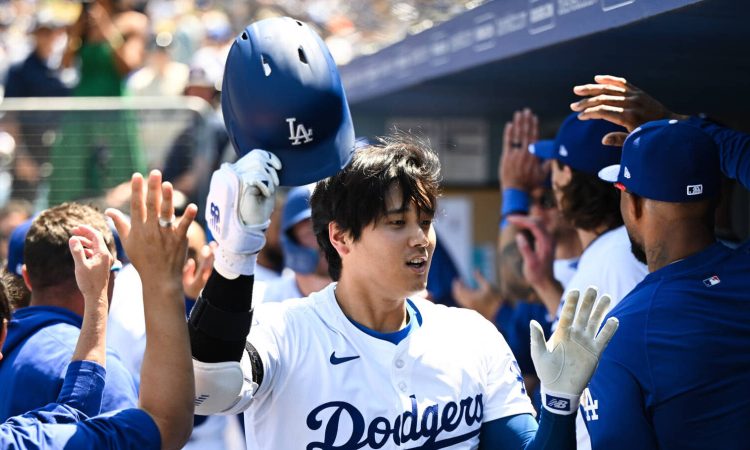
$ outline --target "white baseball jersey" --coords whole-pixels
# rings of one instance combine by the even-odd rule
[[[445,307],[420,299],[412,300],[410,313],[411,333],[397,345],[364,332],[347,319],[336,302],[333,283],[325,289],[299,301],[262,304],[256,308],[249,340],[258,350],[264,369],[264,377],[245,413],[247,449],[303,449],[414,448],[426,445],[432,448],[477,449],[481,423],[507,416],[535,412],[525,391],[517,364],[508,346],[496,328],[474,311]],[[244,357],[242,365],[246,378],[251,374],[250,363]]]
[[[298,299],[303,297],[303,295],[300,291],[294,273],[290,276],[283,276],[276,279],[264,283],[263,292],[261,302],[280,302],[289,299]],[[255,294],[253,297],[253,304],[257,305],[256,300]],[[257,283],[254,283],[254,291]]]

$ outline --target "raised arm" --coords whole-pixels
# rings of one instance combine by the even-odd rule
[[[108,249],[100,232],[87,225],[81,225],[74,229],[68,244],[74,261],[76,281],[84,299],[84,307],[83,320],[79,337],[58,398],[58,403],[74,408],[90,418],[100,412],[104,383],[106,356],[106,331],[108,304],[108,288],[111,267],[115,261]],[[70,410],[65,410],[63,414],[69,414]]]
[[[147,341],[141,373],[140,407],[148,413],[157,425],[162,439],[162,448],[180,448],[188,439],[192,430],[193,414],[194,383],[188,333],[184,313],[184,299],[182,289],[182,272],[185,262],[187,246],[187,229],[197,214],[197,206],[190,204],[179,221],[174,219],[174,209],[172,201],[173,189],[170,183],[162,183],[160,171],[151,171],[146,187],[142,176],[136,173],[131,180],[131,216],[130,225],[120,211],[108,209],[107,213],[114,221],[126,252],[138,272],[142,282]]]
[[[750,189],[750,134],[744,133],[724,127],[702,117],[681,115],[673,112],[647,93],[623,78],[606,75],[595,76],[595,83],[575,86],[574,93],[585,98],[571,104],[571,110],[580,112],[579,119],[604,119],[622,125],[630,131],[649,121],[665,119],[688,120],[711,135],[719,148],[722,172],[727,176],[740,182],[746,189]],[[623,133],[608,133],[603,139],[603,143],[610,145],[622,145],[627,135]]]
[[[552,449],[559,450],[573,450],[576,446],[576,430],[575,419],[580,397],[592,376],[604,350],[619,326],[617,319],[611,318],[601,327],[611,301],[606,295],[597,300],[597,290],[590,287],[584,295],[579,308],[579,291],[568,292],[558,328],[546,342],[540,325],[534,320],[531,324],[531,348],[532,358],[542,385],[542,411],[539,426],[530,414],[519,414],[491,421],[482,425],[480,440],[480,449],[507,450],[515,449],[532,450]]]
[[[252,319],[252,297],[253,277],[257,255],[265,243],[265,232],[269,226],[275,200],[275,191],[279,182],[276,172],[282,166],[277,157],[266,151],[254,150],[233,164],[224,164],[213,174],[207,202],[206,218],[211,232],[218,244],[215,254],[214,269],[190,316],[189,324],[196,383],[196,412],[203,415],[236,413],[246,408],[256,387],[262,383],[263,367],[255,349],[246,343]],[[244,357],[247,364],[239,364]]]
[[[534,245],[524,236],[532,236],[531,232],[525,235],[522,231],[531,229],[523,224],[534,223],[528,216],[530,208],[531,191],[543,186],[549,172],[541,160],[529,151],[529,146],[538,142],[538,118],[528,108],[514,113],[513,120],[505,125],[503,137],[503,148],[498,173],[501,185],[502,202],[501,222],[498,245],[501,254],[507,253],[510,245],[517,245],[524,259],[524,277],[537,293],[553,316],[556,312],[562,292],[560,285],[553,277],[554,242],[549,238],[543,247],[541,239],[536,239],[540,244]],[[514,273],[516,260],[512,258],[500,258],[500,273]],[[506,277],[500,276],[501,283],[500,290],[504,295],[514,291],[511,280]]]
[[[87,225],[81,225],[72,231],[74,236],[70,238],[69,243],[70,250],[74,260],[76,281],[84,299],[84,310],[81,331],[71,361],[87,360],[105,366],[106,354],[106,331],[108,304],[108,298],[107,294],[110,277],[110,270],[115,261],[114,257],[110,253],[100,232]]]

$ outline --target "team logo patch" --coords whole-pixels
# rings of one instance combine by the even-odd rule
[[[687,188],[687,194],[688,196],[692,196],[699,195],[703,193],[703,186],[702,184],[699,184],[695,185],[688,185]]]
[[[568,152],[564,145],[561,145],[559,149],[559,154],[564,157],[566,157],[568,156]]]
[[[707,287],[710,287],[718,284],[721,282],[720,278],[716,275],[710,277],[703,280],[703,284]]]
[[[624,178],[629,179],[631,178],[631,175],[627,167],[624,167],[624,172],[623,174]]]
[[[307,128],[301,123],[295,126],[296,118],[286,118],[289,128],[289,139],[293,146],[300,145],[304,143],[312,142],[313,138],[313,128]]]
[[[571,403],[569,399],[554,396],[550,395],[546,395],[545,403],[548,408],[556,410],[567,412],[571,411]]]
[[[589,388],[586,388],[582,395],[581,402],[585,417],[588,422],[598,420],[598,400],[594,400],[590,392]]]

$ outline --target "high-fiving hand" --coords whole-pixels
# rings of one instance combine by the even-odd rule
[[[600,331],[598,331],[609,308],[610,297],[604,294],[597,302],[597,289],[590,286],[586,291],[579,308],[579,292],[575,290],[569,292],[566,297],[558,327],[546,343],[541,326],[535,321],[531,321],[531,354],[541,385],[543,406],[548,410],[557,414],[573,414],[577,409],[580,396],[593,374],[602,353],[620,324],[616,318],[610,317]]]

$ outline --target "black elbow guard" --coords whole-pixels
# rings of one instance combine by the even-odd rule
[[[209,279],[203,292],[199,297],[190,314],[188,321],[188,326],[193,357],[200,361],[210,363],[228,361],[240,361],[252,320],[252,312],[251,308],[253,276],[242,276],[233,280],[228,280],[214,271]]]

